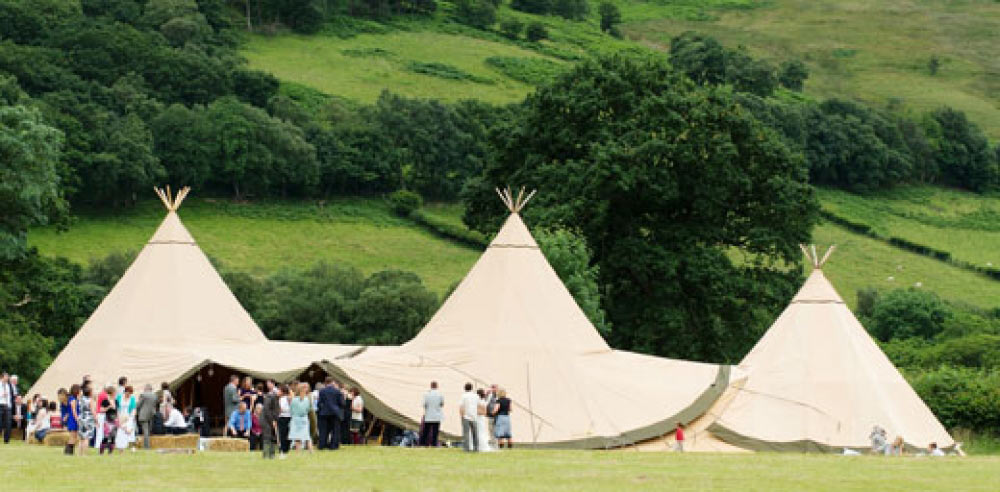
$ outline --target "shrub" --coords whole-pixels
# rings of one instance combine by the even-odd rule
[[[549,34],[545,26],[538,21],[530,23],[527,27],[526,34],[527,39],[532,42],[537,42],[548,38]]]
[[[494,56],[486,59],[486,64],[498,70],[505,75],[516,80],[533,85],[539,86],[552,82],[558,75],[564,71],[564,66],[543,58],[501,57]]]
[[[781,85],[787,89],[800,92],[803,88],[805,80],[808,78],[808,70],[805,64],[800,60],[795,59],[783,62],[780,67],[778,78]]]
[[[914,389],[934,413],[946,428],[961,428],[981,432],[995,433],[1000,430],[1000,372],[976,369],[942,366],[933,370],[910,375],[909,380]]]
[[[598,11],[600,18],[600,27],[602,31],[613,33],[612,30],[616,30],[616,25],[621,23],[621,13],[617,6],[609,2],[605,2],[599,5]]]
[[[406,190],[399,190],[389,195],[389,202],[394,213],[401,216],[406,217],[423,205],[423,201],[419,194]]]
[[[497,7],[489,0],[458,0],[456,3],[455,14],[460,23],[481,29],[486,29],[493,25],[496,21],[496,15]]]
[[[908,289],[895,289],[880,297],[872,310],[868,329],[880,340],[885,341],[903,338],[918,337],[929,339],[942,331],[945,322],[952,314],[941,299],[932,292],[912,288]]]
[[[507,19],[501,22],[500,27],[502,33],[507,37],[511,39],[518,39],[524,29],[524,23],[517,19],[511,18],[512,19]]]

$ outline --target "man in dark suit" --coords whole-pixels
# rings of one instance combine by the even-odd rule
[[[11,430],[12,418],[12,412],[14,405],[15,399],[10,382],[9,376],[5,371],[0,376],[0,431],[2,431],[4,443],[9,443]]]
[[[27,405],[24,403],[21,395],[17,395],[15,398],[15,402],[11,412],[12,416],[12,429],[16,430],[20,430],[19,434],[22,440],[26,439],[27,419]]]
[[[345,401],[343,393],[339,390],[333,378],[328,376],[325,381],[325,387],[319,392],[317,410],[317,425],[319,433],[318,448],[337,450],[340,444],[340,432],[341,422],[344,416],[344,407]]]

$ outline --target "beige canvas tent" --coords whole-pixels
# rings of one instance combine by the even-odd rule
[[[611,349],[586,317],[545,258],[518,213],[530,197],[520,193],[516,198],[508,191],[501,196],[512,213],[489,247],[445,303],[416,337],[402,346],[369,349],[352,358],[326,363],[329,372],[362,389],[367,407],[375,416],[404,428],[417,428],[422,417],[422,397],[432,380],[440,384],[447,406],[441,432],[452,437],[461,435],[457,406],[465,382],[481,387],[494,383],[505,388],[515,404],[511,416],[516,444],[552,447],[602,448],[626,445],[666,433],[678,421],[689,422],[706,411],[728,385],[729,367],[660,358]]]
[[[874,425],[887,429],[890,441],[901,435],[910,449],[925,448],[932,441],[944,448],[952,448],[956,444],[937,419],[868,334],[823,274],[822,267],[832,251],[832,247],[821,259],[813,250],[802,248],[813,264],[813,270],[804,285],[777,320],[738,366],[749,375],[744,385],[726,392],[719,402],[727,400],[707,429],[715,437],[744,449],[837,452],[845,448],[860,450],[870,447],[869,435]]]
[[[359,347],[269,341],[236,299],[182,223],[176,211],[189,191],[185,187],[175,198],[168,191],[156,190],[168,211],[162,223],[115,286],[29,391],[54,398],[57,389],[79,382],[84,375],[90,375],[97,385],[115,381],[121,375],[129,376],[132,385],[170,383],[175,387],[203,368],[221,367],[219,371],[209,370],[212,375],[227,371],[236,371],[261,377],[288,379],[298,375],[316,361],[356,352]]]

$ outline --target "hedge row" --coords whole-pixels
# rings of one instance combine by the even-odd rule
[[[821,210],[820,214],[827,221],[841,226],[853,232],[884,242],[894,247],[925,256],[972,272],[981,274],[994,280],[1000,281],[1000,268],[982,266],[953,258],[950,252],[938,249],[894,236],[884,236],[874,231],[871,226],[839,216],[827,210]]]
[[[412,211],[409,216],[412,220],[438,236],[455,241],[479,249],[483,249],[487,247],[489,243],[489,239],[480,233],[452,223],[438,219],[418,209]]]

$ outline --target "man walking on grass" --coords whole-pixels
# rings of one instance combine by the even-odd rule
[[[479,451],[479,445],[477,433],[477,418],[479,398],[472,390],[474,386],[470,383],[466,383],[464,387],[465,391],[461,397],[459,409],[462,422],[463,438],[465,450],[468,452]]]

